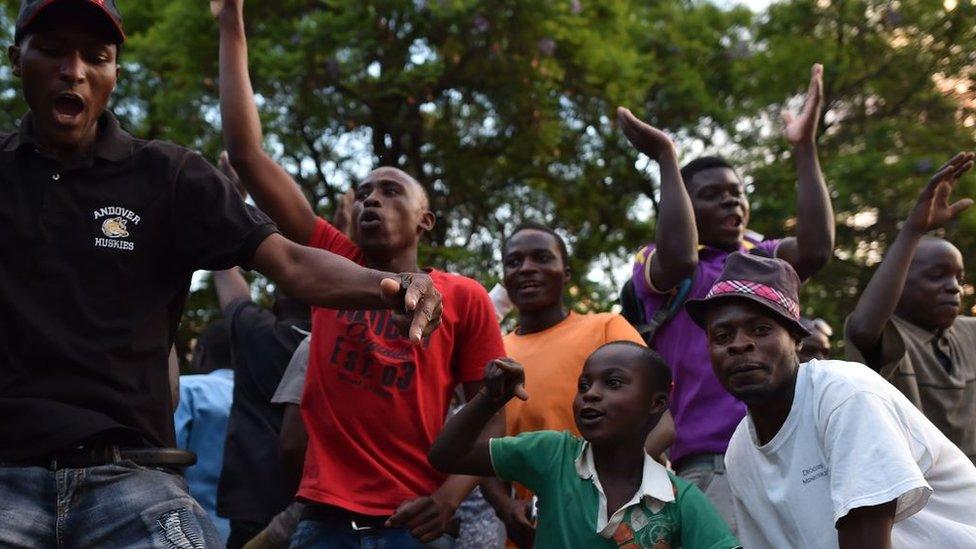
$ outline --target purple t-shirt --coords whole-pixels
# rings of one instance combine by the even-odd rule
[[[652,346],[664,357],[672,372],[674,387],[670,409],[675,425],[676,438],[668,456],[674,462],[686,456],[707,453],[724,453],[733,432],[746,413],[745,405],[733,397],[723,388],[713,373],[705,333],[683,309],[656,332]],[[692,287],[688,299],[703,298],[720,275],[729,252],[703,246],[699,250],[699,260]],[[633,270],[633,283],[636,295],[642,304],[648,319],[667,302],[669,294],[661,294],[648,286],[644,274],[645,264],[655,246],[651,243],[638,253]],[[740,251],[753,252],[772,257],[780,240],[766,240],[758,243],[747,239]]]

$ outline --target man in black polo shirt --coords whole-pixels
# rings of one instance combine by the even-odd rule
[[[169,143],[138,140],[123,131],[106,107],[118,76],[117,53],[124,36],[115,0],[23,0],[9,57],[30,109],[15,133],[0,135],[0,546],[130,547],[135,546],[197,547],[222,545],[199,506],[189,498],[181,478],[164,471],[175,436],[166,360],[194,270],[249,265],[265,274],[296,299],[328,308],[398,308],[415,344],[440,321],[440,296],[426,275],[398,275],[362,268],[343,258],[288,242],[264,215],[244,205],[224,176],[195,153]]]

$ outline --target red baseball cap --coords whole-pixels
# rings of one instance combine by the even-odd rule
[[[122,24],[122,17],[114,0],[22,0],[18,17],[16,23],[15,42],[19,43],[27,29],[35,22],[37,18],[45,9],[55,5],[59,5],[71,3],[90,6],[95,8],[104,15],[117,35],[117,45],[125,42],[125,35]]]

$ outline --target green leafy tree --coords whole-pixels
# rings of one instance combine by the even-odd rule
[[[825,64],[825,108],[821,123],[821,157],[838,213],[837,259],[805,287],[804,308],[839,327],[879,257],[930,171],[956,150],[972,149],[976,116],[973,90],[976,43],[973,4],[962,0],[784,0],[760,14],[701,1],[573,0],[249,0],[246,6],[252,71],[269,150],[292,174],[321,214],[330,215],[340,195],[375,165],[398,165],[428,187],[439,222],[424,251],[423,263],[472,275],[488,286],[498,280],[501,239],[521,220],[536,219],[554,224],[571,243],[574,303],[580,310],[609,308],[636,247],[652,240],[657,206],[653,172],[622,137],[612,115],[619,104],[674,136],[686,160],[702,152],[726,154],[738,162],[752,189],[753,227],[770,235],[791,234],[794,211],[794,173],[786,142],[779,133],[778,111],[803,94],[812,62]],[[214,159],[221,147],[216,92],[217,33],[205,0],[120,0],[129,37],[121,57],[123,71],[112,106],[133,134],[181,142]],[[183,347],[218,312],[205,276],[191,297],[179,339]],[[6,68],[0,71],[0,122],[11,128],[25,111],[18,83]],[[976,215],[968,214],[949,232],[964,251],[976,249]],[[0,0],[0,38],[9,42],[19,0]],[[976,195],[972,177],[960,183],[959,195]],[[265,299],[271,287],[258,277],[256,294]]]

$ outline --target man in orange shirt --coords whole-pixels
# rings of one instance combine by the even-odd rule
[[[587,356],[607,342],[622,340],[644,344],[640,335],[623,317],[616,313],[580,314],[568,310],[563,298],[565,286],[569,281],[568,253],[564,240],[549,227],[535,222],[519,226],[503,247],[504,286],[519,315],[517,328],[503,338],[508,356],[524,365],[527,390],[534,396],[528,402],[514,399],[505,406],[506,436],[513,436],[523,432],[544,430],[567,431],[579,436],[571,405],[577,392],[577,381]],[[506,525],[510,541],[519,547],[531,547],[534,534],[532,519],[532,494],[520,486],[516,486],[516,497],[510,496],[510,489],[499,481],[482,484],[486,497]]]

